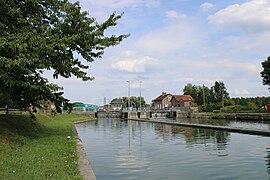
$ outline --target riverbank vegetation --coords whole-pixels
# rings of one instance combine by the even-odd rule
[[[194,106],[198,107],[199,111],[202,112],[211,112],[218,113],[223,112],[227,113],[234,112],[232,113],[241,112],[248,112],[257,113],[266,112],[266,110],[265,105],[270,103],[270,97],[244,97],[230,98],[229,93],[228,93],[224,83],[222,82],[218,82],[216,81],[214,85],[211,87],[189,84],[186,85],[183,90],[183,93],[192,96],[194,100],[193,105]]]
[[[1,179],[81,179],[77,164],[76,143],[74,135],[74,128],[71,122],[75,121],[89,119],[89,117],[81,116],[74,114],[58,114],[54,116],[43,113],[37,113],[35,119],[28,114],[22,115],[0,115],[0,175]],[[67,136],[71,136],[71,140],[67,140]]]

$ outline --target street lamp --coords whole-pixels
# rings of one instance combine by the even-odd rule
[[[141,86],[142,82],[140,80],[140,113],[141,111]]]
[[[130,102],[130,81],[126,81],[128,84],[128,110],[129,112]]]

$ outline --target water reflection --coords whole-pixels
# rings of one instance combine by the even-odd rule
[[[174,126],[163,124],[121,120],[119,119],[102,119],[104,120],[93,121],[86,124],[76,125],[79,135],[83,143],[98,180],[108,179],[112,180],[117,179],[180,179],[255,179],[269,179],[270,175],[270,141],[268,137],[253,136],[222,131]]]
[[[270,175],[270,148],[266,148],[267,157],[266,155],[265,160],[266,158],[265,162],[266,160],[267,170]]]
[[[230,140],[230,133],[225,131],[219,131],[208,129],[188,128],[186,127],[174,126],[163,124],[156,123],[155,125],[154,123],[154,129],[157,135],[158,135],[165,141],[173,141],[177,139],[183,138],[187,147],[192,148],[195,144],[196,146],[200,145],[204,145],[204,149],[209,151],[213,149],[216,150],[225,150],[229,140]],[[217,156],[226,156],[227,154],[228,153],[223,153],[219,152],[218,151]]]

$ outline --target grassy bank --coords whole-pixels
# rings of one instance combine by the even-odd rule
[[[71,121],[75,121],[87,119],[89,117],[80,116],[73,114],[58,115],[54,116],[43,114],[38,114],[36,118],[32,118],[28,115],[0,115],[0,179],[81,179],[77,165],[76,142],[74,136],[74,128]],[[67,140],[67,136],[71,136],[71,140]]]

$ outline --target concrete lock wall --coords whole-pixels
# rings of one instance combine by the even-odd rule
[[[122,117],[122,113],[117,111],[112,111],[108,112],[104,111],[98,111],[97,114],[97,118],[121,118]]]
[[[227,119],[244,120],[270,120],[270,116],[268,114],[258,113],[230,113],[218,114],[200,113],[192,113],[191,116],[191,118],[195,118],[212,119]]]

